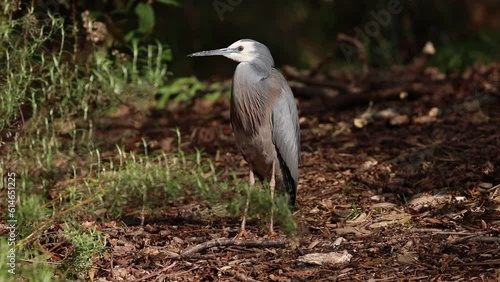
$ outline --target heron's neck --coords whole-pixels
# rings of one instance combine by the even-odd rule
[[[233,83],[231,101],[231,112],[233,127],[234,129],[244,131],[252,135],[256,133],[263,121],[266,113],[265,108],[266,102],[268,98],[268,94],[265,90],[263,79],[264,81],[270,74],[266,73],[266,69],[258,69],[258,65],[247,63],[240,63],[236,69],[233,79]]]
[[[259,81],[260,80],[264,79],[270,76],[272,71],[272,66],[259,59],[256,59],[252,61],[247,63],[252,69],[255,76],[259,77]]]

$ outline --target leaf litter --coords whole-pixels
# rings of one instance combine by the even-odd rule
[[[303,165],[300,170],[298,201],[294,214],[299,230],[295,237],[287,239],[283,231],[278,229],[277,242],[268,241],[264,218],[254,218],[247,224],[256,244],[235,244],[231,238],[238,232],[239,220],[218,214],[202,203],[185,201],[166,205],[153,216],[146,215],[144,226],[88,219],[82,223],[83,229],[93,225],[107,236],[107,248],[102,258],[94,258],[96,266],[88,276],[94,281],[406,281],[500,281],[500,97],[499,88],[500,64],[496,64],[472,68],[462,76],[455,74],[444,75],[430,68],[421,71],[395,69],[387,74],[371,72],[357,79],[356,93],[342,93],[342,89],[326,96],[310,96],[310,85],[302,82],[293,88],[299,101]],[[143,137],[153,144],[151,150],[173,151],[178,150],[175,133],[166,129],[178,127],[184,140],[180,149],[191,152],[197,147],[214,160],[215,170],[221,172],[220,178],[228,180],[232,177],[246,178],[247,169],[235,147],[228,117],[229,102],[225,96],[215,101],[180,104],[164,112],[156,111],[135,121],[132,115],[102,120],[107,124],[131,124],[95,134],[105,140],[126,129],[130,142],[127,146],[132,151]],[[58,226],[46,230],[39,241],[56,261],[66,253],[64,240],[50,236]],[[366,95],[372,102],[367,111],[367,103],[359,103],[344,95]],[[346,74],[332,73],[327,76],[340,84],[345,82]],[[396,76],[404,83],[386,83]],[[370,93],[365,91],[370,84],[373,88]],[[317,83],[309,78],[308,83]]]

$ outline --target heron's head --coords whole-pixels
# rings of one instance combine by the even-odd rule
[[[221,55],[238,62],[257,63],[263,63],[272,67],[274,66],[274,61],[270,52],[268,48],[263,44],[254,40],[248,39],[242,39],[235,42],[226,48],[219,49],[199,52],[187,55],[191,57],[198,56],[212,56]]]

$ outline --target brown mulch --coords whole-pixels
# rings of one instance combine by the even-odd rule
[[[97,222],[98,228],[108,236],[108,249],[103,258],[97,260],[91,276],[94,281],[500,281],[500,63],[471,69],[462,74],[441,74],[433,68],[403,69],[357,75],[342,73],[322,74],[312,78],[290,79],[299,101],[303,164],[301,168],[297,204],[294,214],[299,226],[297,237],[287,239],[279,226],[276,238],[270,238],[265,226],[267,219],[252,219],[249,223],[250,238],[245,243],[232,240],[240,228],[238,219],[214,217],[195,218],[195,210],[210,209],[206,204],[194,202],[165,207],[162,218],[148,218],[144,226],[128,226],[114,222]],[[104,140],[119,131],[128,130],[129,150],[141,145],[142,136],[156,144],[151,150],[176,151],[177,137],[168,128],[179,127],[183,136],[182,150],[191,151],[199,147],[212,159],[224,178],[230,179],[236,168],[238,178],[247,178],[247,167],[235,148],[229,121],[229,103],[225,97],[214,101],[199,99],[160,111],[151,111],[150,116],[124,111],[122,116],[105,120],[109,129],[95,133]],[[301,258],[308,253],[348,252],[350,259],[342,263],[319,265],[305,262]],[[336,82],[326,87],[324,82]]]
[[[303,164],[300,171],[298,201],[295,216],[299,225],[299,235],[288,240],[279,230],[277,239],[267,238],[264,219],[250,221],[251,243],[240,245],[231,239],[238,231],[239,223],[236,219],[216,218],[193,220],[188,211],[201,207],[198,202],[182,207],[165,207],[165,220],[149,220],[145,226],[118,226],[113,223],[105,223],[102,229],[109,237],[110,246],[105,259],[100,260],[96,279],[103,281],[425,281],[498,281],[500,277],[500,126],[499,64],[489,66],[474,68],[462,74],[443,75],[431,68],[393,70],[388,73],[372,73],[358,76],[342,73],[330,74],[315,78],[297,79],[291,83],[300,102]],[[154,112],[144,120],[137,134],[158,141],[158,149],[175,150],[176,139],[173,133],[152,128],[179,127],[184,137],[183,150],[199,148],[216,161],[217,169],[229,178],[236,167],[240,178],[246,177],[246,167],[235,148],[229,123],[227,98],[214,101],[197,99],[188,106],[180,105],[168,111]],[[307,254],[345,251],[351,255],[350,260],[337,264],[310,265],[299,258]],[[337,88],[331,97],[326,89]],[[325,85],[325,81],[336,81],[334,85]]]

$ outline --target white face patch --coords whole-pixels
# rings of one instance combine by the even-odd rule
[[[230,45],[228,48],[241,50],[237,52],[225,55],[224,56],[235,61],[240,62],[249,62],[257,58],[256,49],[255,43],[250,41],[240,40]]]

